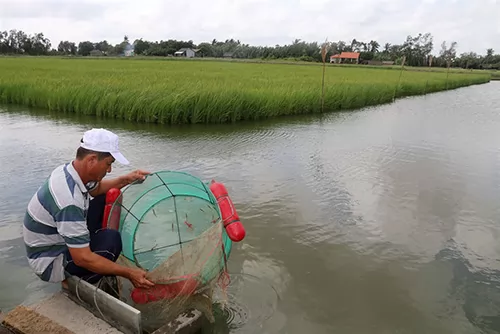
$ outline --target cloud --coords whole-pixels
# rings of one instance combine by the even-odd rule
[[[114,44],[121,42],[125,33],[132,40],[139,38],[149,40],[184,39],[199,43],[216,39],[222,40],[233,38],[252,45],[270,45],[291,43],[296,38],[308,41],[339,40],[350,41],[354,38],[363,41],[377,40],[382,45],[386,43],[402,43],[408,35],[429,32],[434,36],[435,52],[439,50],[441,41],[458,41],[458,52],[474,51],[483,54],[490,47],[500,52],[500,0],[353,0],[348,1],[336,0],[215,0],[207,1],[115,0],[102,1],[92,0],[0,0],[0,30],[20,29],[28,33],[43,32],[56,45],[62,40],[80,41],[84,40],[99,41],[105,39]]]
[[[41,20],[65,18],[80,21],[92,20],[100,16],[106,8],[101,4],[92,1],[80,2],[48,0],[43,1],[21,0],[0,0],[0,19],[5,20]]]

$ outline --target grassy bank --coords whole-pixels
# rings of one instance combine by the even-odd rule
[[[321,112],[321,68],[314,66],[290,66],[279,64],[258,64],[227,62],[181,61],[170,62],[158,61],[44,58],[0,58],[0,102],[33,106],[61,112],[87,114],[147,122],[174,123],[208,123],[255,119],[272,116]],[[368,68],[328,66],[325,75],[325,92],[324,111],[350,109],[390,102],[396,97],[422,94],[487,82],[491,75],[436,72],[403,71],[402,76],[400,71]]]

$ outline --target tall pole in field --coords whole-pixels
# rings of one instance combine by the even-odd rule
[[[393,101],[395,101],[397,93],[399,89],[400,84],[403,71],[406,58],[406,55],[404,55],[402,59],[401,70],[400,68],[400,73],[398,81],[396,88],[394,92],[393,99]]]
[[[451,62],[452,61],[448,58],[446,62],[447,62],[447,68],[446,83],[445,89],[447,90],[448,88],[448,82]]]
[[[324,110],[324,84],[326,65],[326,57],[328,50],[328,44],[327,39],[326,39],[322,46],[321,50],[321,54],[323,63],[323,67],[322,84],[322,90],[321,107],[321,111],[323,114]]]

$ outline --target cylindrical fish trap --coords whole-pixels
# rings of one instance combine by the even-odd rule
[[[152,312],[158,314],[161,308],[170,310],[174,302],[177,307],[198,291],[213,284],[223,271],[231,250],[232,242],[228,237],[222,224],[220,208],[209,187],[198,178],[187,173],[172,171],[161,171],[148,175],[144,181],[132,184],[125,188],[110,210],[107,223],[109,229],[118,226],[123,245],[123,250],[119,260],[121,264],[138,267],[148,271],[148,278],[157,285],[151,290],[136,289],[126,280],[120,279],[121,285],[130,287],[121,289],[120,298],[132,303],[136,307],[149,307]]]

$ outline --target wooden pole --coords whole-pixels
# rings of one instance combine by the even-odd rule
[[[393,100],[394,101],[395,101],[397,93],[399,90],[399,88],[403,71],[406,58],[406,56],[403,56],[400,72],[400,73],[397,85],[394,91]]]
[[[322,59],[323,63],[322,84],[322,88],[321,107],[321,111],[323,114],[324,110],[324,82],[325,78],[326,62],[326,56],[328,49],[328,43],[326,38],[325,42],[322,47],[321,52]]]

